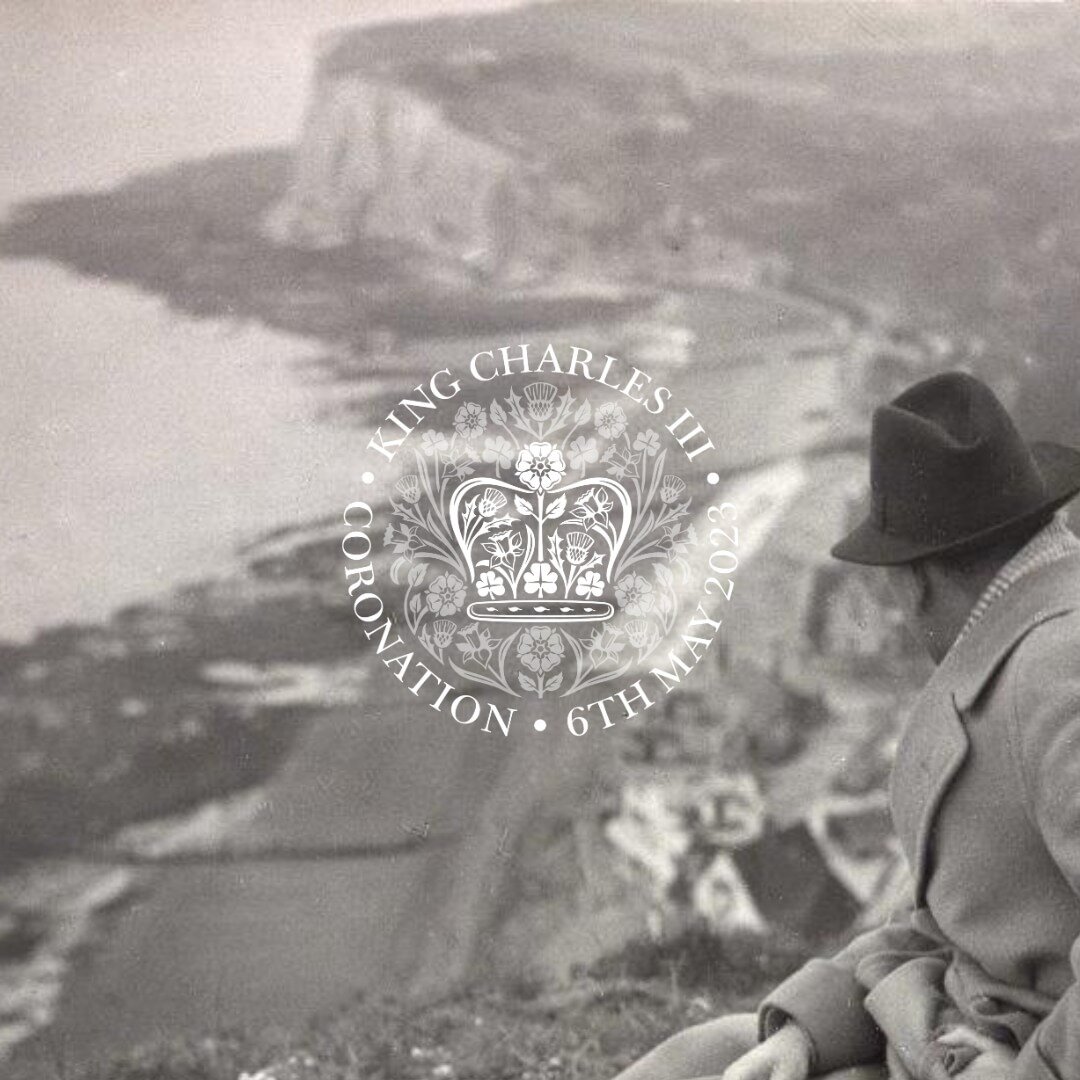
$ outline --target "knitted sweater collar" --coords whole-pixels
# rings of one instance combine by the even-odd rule
[[[985,616],[988,610],[1019,581],[1029,573],[1080,550],[1080,541],[1067,526],[1064,513],[1059,513],[1004,565],[984,590],[971,612],[952,647],[956,647]]]

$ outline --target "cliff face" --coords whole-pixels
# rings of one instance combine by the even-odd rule
[[[297,149],[290,189],[263,219],[263,235],[281,245],[322,251],[373,238],[401,242],[429,253],[458,260],[498,277],[569,261],[613,236],[632,240],[665,206],[646,206],[641,192],[658,190],[648,162],[667,159],[666,145],[687,135],[689,103],[682,78],[667,64],[588,62],[560,47],[547,52],[512,35],[491,45],[436,48],[425,36],[422,57],[411,39],[386,39],[381,46],[367,33],[327,37],[318,60],[313,96]]]
[[[293,180],[286,195],[264,218],[263,233],[276,243],[308,249],[329,249],[372,238],[401,242],[433,254],[458,259],[485,272],[507,273],[519,256],[533,215],[525,164],[513,154],[449,123],[440,105],[404,86],[348,76],[327,79],[319,86],[308,113],[296,155]]]

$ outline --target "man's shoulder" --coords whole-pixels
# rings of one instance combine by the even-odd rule
[[[1039,702],[1047,703],[1057,699],[1075,699],[1080,690],[1080,583],[1063,577],[1061,591],[1053,604],[1040,608],[1019,631],[1015,643],[1007,652],[1002,673],[1007,684],[1010,711],[1031,712]]]
[[[962,709],[970,707],[1005,668],[1015,671],[1030,653],[1047,653],[1061,658],[1061,662],[1070,664],[1070,670],[1080,670],[1080,557],[1079,553],[1058,560],[1027,575],[1015,583],[991,606],[986,615],[950,659],[949,681],[953,686],[956,703]]]
[[[1007,594],[1002,605],[1000,631],[1004,637],[1015,636],[1017,651],[1059,652],[1066,654],[1073,650],[1079,663],[1080,657],[1076,644],[1080,634],[1080,553],[1056,561],[1031,575],[1030,580],[1022,579],[1013,587],[1015,594],[1011,597]]]
[[[1060,609],[1040,620],[1018,641],[1011,657],[1011,667],[1022,689],[1027,692],[1053,690],[1056,683],[1064,678],[1080,679],[1080,603],[1076,606]]]

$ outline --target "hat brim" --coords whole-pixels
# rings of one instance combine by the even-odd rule
[[[1058,509],[1080,492],[1080,451],[1057,443],[1042,442],[1031,444],[1030,448],[1044,480],[1047,494],[1039,505],[1024,513],[999,522],[990,527],[939,544],[931,544],[885,533],[868,517],[831,549],[831,555],[839,560],[863,565],[878,566],[901,565],[931,556],[973,549],[993,540],[1009,530]]]

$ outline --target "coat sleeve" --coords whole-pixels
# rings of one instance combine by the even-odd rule
[[[1048,625],[1041,635],[1041,648],[1023,650],[1018,657],[1018,669],[1013,685],[1013,734],[1031,813],[1053,859],[1073,889],[1080,896],[1080,615],[1074,614]],[[1015,1070],[1016,1080],[1066,1080],[1080,1075],[1080,938],[1073,944],[1070,954],[1073,982],[1021,1050]]]
[[[863,1005],[868,991],[882,978],[912,958],[942,955],[943,943],[927,912],[907,904],[898,909],[885,925],[861,935],[830,959],[813,959],[770,993],[759,1009],[759,1036],[766,1038],[791,1018],[810,1035],[815,1051],[815,1070],[822,1073],[864,1063],[883,1061],[886,1043],[880,1028]]]

